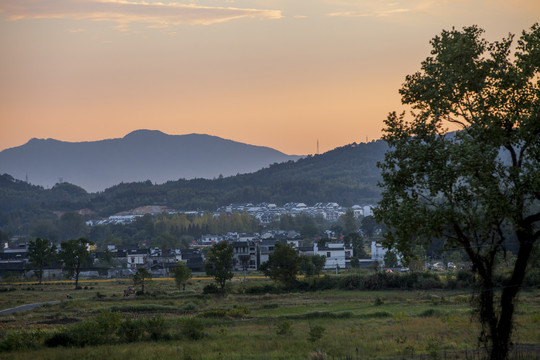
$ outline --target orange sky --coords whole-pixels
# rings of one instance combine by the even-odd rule
[[[251,144],[269,146],[289,154],[314,154],[318,138],[321,152],[350,143],[380,138],[383,120],[388,112],[401,109],[398,90],[406,75],[419,69],[420,63],[429,53],[429,40],[443,29],[476,24],[485,29],[488,40],[499,39],[510,32],[517,34],[540,19],[540,0],[415,0],[395,1],[371,0],[173,0],[0,0],[0,150],[21,145],[33,137],[75,141],[86,141],[121,137],[135,129],[155,129],[171,134],[205,133]]]

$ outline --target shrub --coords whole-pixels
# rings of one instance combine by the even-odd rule
[[[113,343],[117,340],[115,335],[121,324],[121,316],[118,312],[104,311],[104,312],[97,314],[94,318],[85,320],[75,325],[69,329],[68,333],[73,340],[75,345],[82,347],[88,345],[94,345],[109,344]]]
[[[256,285],[248,287],[245,289],[245,293],[248,294],[256,294],[277,293],[281,293],[282,290],[278,288],[273,284],[264,284],[260,285]]]
[[[311,327],[309,332],[308,339],[311,342],[315,342],[321,339],[326,329],[322,326],[318,325],[314,325],[316,326]]]
[[[0,342],[0,352],[4,352],[20,350],[24,350],[35,349],[39,347],[42,343],[44,336],[43,332],[39,331],[9,331]]]
[[[169,339],[169,336],[167,327],[165,323],[165,319],[159,314],[151,318],[145,320],[145,327],[150,339],[154,341]]]
[[[76,345],[75,341],[69,333],[63,332],[59,333],[55,333],[50,337],[45,340],[44,344],[48,347],[56,347],[60,346],[67,347],[75,346]]]
[[[276,334],[279,335],[288,335],[292,333],[291,327],[292,325],[293,324],[289,321],[285,320],[278,323],[278,325],[276,327]]]
[[[143,320],[128,318],[126,318],[121,324],[118,330],[118,336],[122,342],[134,342],[138,341],[143,337],[145,324]]]
[[[358,274],[354,274],[341,278],[339,281],[338,285],[340,289],[349,290],[362,290],[364,287],[364,278]]]
[[[195,318],[185,318],[179,320],[178,323],[180,327],[180,332],[181,336],[187,339],[192,340],[197,340],[202,339],[205,335],[204,331],[205,327],[203,323],[199,320]]]
[[[190,312],[195,311],[197,309],[197,305],[192,302],[191,302],[184,304],[184,306],[182,308],[183,311]]]
[[[220,293],[220,289],[218,287],[215,283],[211,283],[203,287],[203,293],[206,294],[216,294]]]

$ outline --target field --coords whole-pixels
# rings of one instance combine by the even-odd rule
[[[330,290],[313,292],[271,293],[246,294],[253,285],[270,284],[269,280],[257,278],[242,282],[239,278],[233,281],[225,298],[211,294],[203,294],[202,290],[211,280],[203,278],[192,278],[185,291],[177,290],[172,279],[153,279],[144,296],[123,296],[123,290],[132,285],[130,280],[97,281],[91,280],[82,282],[83,290],[74,290],[71,282],[57,282],[40,285],[33,283],[0,283],[0,310],[26,304],[50,301],[61,301],[56,304],[40,306],[32,310],[0,315],[0,359],[307,359],[381,359],[426,358],[432,359],[471,358],[480,352],[477,340],[480,329],[471,313],[469,290],[393,291],[362,291]],[[513,357],[540,358],[540,290],[523,290],[520,297],[513,340],[521,353]],[[48,338],[57,339],[45,347],[44,340]]]

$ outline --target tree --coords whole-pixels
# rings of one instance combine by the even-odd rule
[[[376,230],[378,225],[377,222],[374,217],[370,215],[363,218],[361,222],[361,228],[365,235],[369,236],[367,237],[372,237]]]
[[[353,253],[354,257],[359,258],[357,259],[363,258],[367,258],[368,256],[364,248],[364,243],[362,238],[360,234],[356,233],[349,233],[349,234],[345,236],[344,240],[352,245]]]
[[[76,212],[67,212],[62,215],[58,221],[58,228],[60,235],[60,240],[74,239],[86,236],[88,231],[88,228],[85,222],[84,217]]]
[[[383,259],[384,265],[385,267],[390,268],[397,266],[398,262],[397,256],[396,255],[393,251],[389,250],[390,251],[386,251],[386,252]]]
[[[141,286],[141,294],[144,294],[145,288],[145,284],[149,284],[147,283],[152,280],[152,275],[147,269],[143,268],[138,268],[137,271],[134,276],[133,279],[134,286]]]
[[[239,255],[238,257],[240,264],[242,267],[244,279],[244,283],[246,280],[246,272],[249,266],[249,262],[251,258],[251,256],[247,254],[241,254],[243,255]]]
[[[80,238],[77,240],[73,239],[61,243],[61,249],[59,253],[59,256],[69,277],[75,277],[75,289],[79,288],[78,284],[79,276],[82,267],[86,265],[90,256],[89,247],[94,243],[84,238]]]
[[[385,122],[384,138],[390,147],[381,166],[384,190],[376,212],[376,218],[386,224],[385,246],[397,248],[404,256],[409,255],[415,243],[444,239],[447,247],[464,249],[471,263],[478,282],[479,317],[482,327],[481,339],[489,350],[491,359],[507,359],[508,355],[517,296],[523,284],[532,250],[540,235],[540,214],[538,205],[540,200],[540,84],[540,27],[536,24],[521,35],[515,47],[515,54],[511,54],[513,36],[491,43],[482,38],[483,31],[475,26],[443,32],[431,40],[431,56],[423,61],[419,72],[408,76],[400,92],[403,103],[413,108],[412,119],[408,121],[405,114],[390,113]],[[511,271],[501,280],[493,274],[498,265],[496,260],[513,248],[516,255]],[[447,133],[448,125],[459,131]]]
[[[358,223],[356,217],[354,216],[354,212],[352,208],[347,208],[345,214],[341,216],[341,219],[343,223],[343,231],[345,234],[354,233],[358,230]]]
[[[316,254],[318,255],[313,255],[310,257],[311,261],[314,266],[314,275],[315,275],[319,276],[321,273],[326,263],[326,256],[324,255],[320,255]]]
[[[42,282],[43,272],[44,267],[51,264],[54,259],[56,255],[56,247],[53,243],[52,246],[47,239],[38,238],[30,241],[28,247],[28,254],[29,262],[38,278],[39,284],[43,283]]]
[[[176,265],[173,270],[173,276],[175,280],[176,285],[180,288],[180,286],[182,286],[182,290],[185,290],[185,286],[187,281],[191,278],[192,274],[192,270],[187,267],[186,263],[179,261]]]
[[[216,282],[221,289],[221,292],[224,297],[225,291],[225,285],[228,280],[232,279],[234,274],[231,270],[233,266],[233,246],[225,241],[223,241],[213,245],[206,254],[206,261],[205,268],[206,272],[209,276],[213,276]]]
[[[288,288],[292,288],[296,283],[296,277],[300,269],[300,264],[301,260],[295,249],[289,245],[281,243],[276,243],[273,253],[269,255],[269,260],[261,265],[261,269],[265,275],[276,281],[281,283]]]

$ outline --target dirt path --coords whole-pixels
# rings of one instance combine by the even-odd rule
[[[47,301],[49,302],[45,302],[30,304],[23,305],[16,307],[0,311],[0,315],[4,315],[19,311],[24,311],[31,310],[37,307],[47,304],[56,304],[61,302],[59,301]]]

